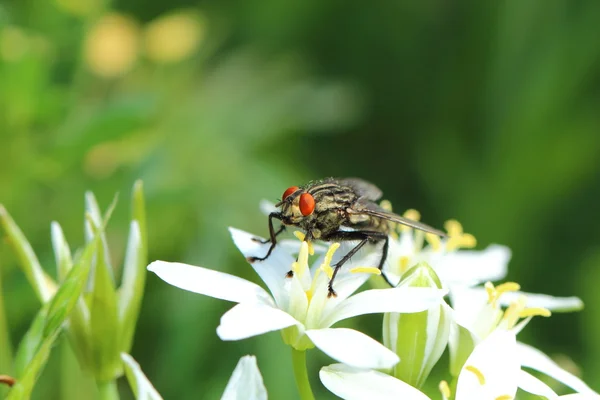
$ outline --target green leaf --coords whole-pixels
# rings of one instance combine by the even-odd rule
[[[90,309],[90,340],[93,363],[94,375],[97,381],[108,381],[112,380],[121,373],[121,364],[119,358],[119,329],[117,309],[117,297],[111,269],[105,258],[106,251],[105,242],[100,239],[96,251],[96,260]],[[95,226],[90,225],[94,233],[98,230]],[[91,225],[94,221],[88,221]]]
[[[30,398],[34,386],[39,376],[49,357],[53,344],[58,336],[58,330],[51,335],[43,340],[31,360],[27,365],[22,375],[18,378],[16,383],[12,388],[5,400],[26,400]]]
[[[94,194],[88,190],[85,195],[85,203],[86,215],[90,218],[86,218],[85,227],[86,242],[91,241],[95,235],[95,231],[100,230],[100,238],[103,251],[99,253],[103,260],[102,260],[108,267],[108,271],[114,284],[114,275],[111,264],[107,241],[104,231],[116,206],[118,199],[118,195],[115,195],[103,218]],[[94,267],[91,269],[94,269],[96,262],[93,262]]]
[[[91,266],[91,262],[99,240],[97,239],[87,244],[81,256],[74,267],[70,269],[63,283],[49,304],[48,316],[44,330],[44,337],[48,337],[60,329],[60,327],[66,319],[71,313],[78,301],[87,280]]]
[[[10,333],[7,324],[2,287],[2,275],[0,270],[0,369],[1,373],[11,373],[13,364],[13,351],[10,338]],[[0,398],[2,395],[2,391],[0,388]]]
[[[136,361],[128,354],[122,352],[121,356],[124,366],[125,374],[136,399],[145,400],[162,400],[162,398],[145,375]]]
[[[17,350],[15,361],[15,373],[17,377],[23,376],[29,363],[32,361],[40,344],[43,340],[43,334],[49,307],[49,303],[46,303],[38,312],[31,325],[21,341]]]
[[[58,280],[60,282],[64,281],[67,274],[73,265],[73,262],[70,249],[60,225],[58,222],[54,221],[51,224],[51,232],[52,244],[55,256],[57,268]]]
[[[14,250],[19,260],[22,269],[41,302],[44,303],[48,301],[56,290],[56,284],[43,270],[36,255],[27,239],[3,206],[0,203],[0,223],[3,227]]]
[[[123,281],[118,296],[119,307],[120,339],[120,350],[127,352],[130,350],[141,305],[144,290],[146,273],[147,257],[147,243],[145,205],[143,194],[142,182],[138,180],[134,186],[132,206],[133,221],[131,221],[130,230],[124,268]]]

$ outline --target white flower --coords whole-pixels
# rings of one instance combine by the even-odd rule
[[[511,256],[511,251],[506,246],[496,245],[491,245],[484,250],[463,250],[476,246],[475,236],[463,232],[461,224],[455,220],[450,220],[445,223],[445,228],[448,233],[448,238],[442,239],[435,235],[429,234],[404,226],[398,226],[400,233],[398,237],[391,235],[388,257],[384,271],[391,283],[397,283],[408,269],[420,262],[426,262],[435,270],[445,288],[450,289],[473,286],[488,281],[494,281],[505,278],[507,271],[507,266]],[[415,210],[408,210],[404,215],[408,219],[419,220],[421,215]]]
[[[241,358],[233,372],[222,396],[220,400],[267,400],[267,393],[255,356],[248,355]]]
[[[398,356],[373,339],[355,330],[343,328],[330,328],[333,324],[344,319],[363,314],[392,312],[407,313],[423,311],[440,302],[446,291],[426,288],[404,288],[369,290],[351,296],[370,275],[363,272],[374,270],[364,265],[373,265],[379,254],[368,254],[364,257],[355,257],[345,265],[335,279],[334,285],[337,297],[328,297],[327,285],[332,265],[346,253],[336,252],[338,245],[334,243],[310,270],[308,265],[309,245],[306,241],[301,243],[297,261],[290,251],[290,242],[278,244],[267,260],[254,262],[252,266],[270,290],[270,294],[258,285],[238,277],[205,268],[178,263],[156,261],[149,265],[148,269],[170,284],[186,290],[237,303],[234,307],[223,315],[217,333],[222,340],[238,340],[272,331],[281,330],[284,341],[298,350],[305,350],[316,346],[334,359],[353,366],[375,368],[390,368],[398,362]],[[261,244],[254,235],[231,228],[231,234],[236,245],[247,258],[265,255],[270,244]],[[288,274],[291,269],[293,276]]]
[[[471,288],[452,293],[452,299],[455,323],[452,327],[449,344],[451,360],[451,371],[455,376],[458,369],[465,366],[464,360],[475,346],[497,331],[507,331],[515,335],[523,329],[533,316],[550,316],[550,310],[569,310],[581,308],[583,303],[577,297],[561,298],[544,295],[529,294],[518,292],[519,284],[509,282],[494,287],[489,281],[484,288]],[[588,395],[598,395],[580,379],[560,367],[547,356],[540,351],[528,345],[515,342],[516,353],[515,357],[520,366],[530,368],[543,373],[561,382],[576,391]],[[520,379],[531,387],[535,387],[533,376],[525,377],[521,374]],[[500,306],[506,304],[509,299],[508,307],[504,312]],[[530,303],[536,307],[529,307]]]
[[[254,356],[247,355],[241,358],[233,372],[222,396],[220,400],[267,400],[267,392],[261,374]],[[124,370],[136,399],[145,400],[162,400],[162,398],[145,375],[138,364],[129,354],[121,353],[121,358],[124,365]]]
[[[458,377],[455,400],[509,400],[514,399],[518,388],[533,394],[544,396],[550,399],[571,398],[567,396],[557,396],[548,386],[521,369],[518,356],[519,351],[514,331],[497,329],[476,347],[464,365]],[[320,376],[322,383],[337,396],[347,400],[356,400],[370,398],[381,400],[396,400],[400,399],[419,400],[429,400],[428,396],[401,380],[377,371],[351,367],[340,364],[335,364],[321,369]],[[444,381],[439,385],[443,400],[449,399],[451,395],[448,385]],[[597,399],[589,395],[585,399]]]

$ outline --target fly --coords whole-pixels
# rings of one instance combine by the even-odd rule
[[[330,178],[300,186],[292,186],[283,193],[282,200],[276,204],[280,211],[271,212],[268,218],[269,230],[270,246],[264,257],[249,257],[249,262],[262,261],[270,256],[277,243],[277,236],[284,231],[286,226],[297,226],[306,232],[305,240],[342,241],[358,241],[360,242],[333,266],[333,274],[328,285],[329,296],[337,295],[332,285],[340,268],[368,242],[375,243],[383,242],[382,253],[378,267],[381,272],[388,254],[390,232],[393,224],[397,223],[440,236],[445,237],[443,232],[422,223],[408,219],[383,209],[375,202],[382,197],[382,190],[367,181],[355,178],[336,179]],[[274,218],[283,223],[276,232],[273,223]],[[387,283],[393,286],[384,274],[382,274]]]

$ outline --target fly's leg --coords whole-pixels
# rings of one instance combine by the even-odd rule
[[[389,236],[385,234],[384,244],[382,250],[382,255],[378,268],[381,272],[381,276],[385,281],[386,283],[392,287],[396,287],[395,286],[388,278],[383,271],[383,268],[388,255],[389,243]]]
[[[263,244],[269,243],[273,242],[269,239],[262,240],[258,238],[252,238],[253,241]],[[286,227],[285,225],[281,225],[277,231],[275,233],[275,237],[276,237],[284,231],[285,231]]]
[[[280,213],[276,212],[273,212],[269,214],[268,220],[270,239],[271,244],[267,253],[264,257],[249,256],[247,259],[250,263],[257,261],[263,261],[267,259],[275,248],[277,242],[276,237],[279,232],[276,233],[273,224],[273,218],[280,220],[282,217]]]
[[[388,238],[385,233],[373,231],[337,231],[323,238],[324,240],[331,241],[355,241],[359,240],[361,241],[339,261],[335,264],[333,273],[328,285],[328,297],[336,296],[336,292],[333,288],[333,283],[337,274],[343,265],[370,240],[379,242],[377,241],[385,240],[384,245],[384,252],[380,262],[379,269],[383,268],[387,254],[388,242]]]

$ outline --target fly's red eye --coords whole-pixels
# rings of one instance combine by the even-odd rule
[[[304,193],[300,196],[299,203],[299,207],[301,212],[303,216],[307,216],[313,213],[315,206],[315,201],[312,195],[308,193]]]
[[[284,200],[289,196],[295,192],[300,188],[296,186],[291,186],[293,187],[290,187],[283,193],[282,200]]]

